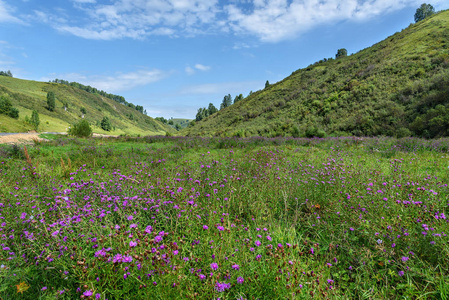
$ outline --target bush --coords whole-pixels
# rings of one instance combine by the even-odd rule
[[[89,124],[86,120],[81,120],[81,121],[75,124],[70,128],[69,127],[68,134],[70,135],[78,137],[88,137],[92,136],[92,130]]]
[[[19,110],[16,108],[12,107],[12,109],[11,107],[8,113],[8,116],[12,118],[17,119],[19,118]]]

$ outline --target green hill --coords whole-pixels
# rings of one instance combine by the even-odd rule
[[[374,45],[355,54],[337,59],[326,59],[294,72],[287,78],[252,94],[246,98],[198,122],[194,122],[182,132],[187,135],[226,136],[309,136],[342,135],[372,136],[376,135],[437,137],[449,135],[449,11],[442,11],[401,31]]]
[[[33,110],[38,112],[40,120],[39,131],[66,132],[69,126],[84,118],[90,123],[95,133],[118,135],[122,134],[135,135],[163,135],[167,132],[172,133],[176,131],[168,126],[143,114],[135,109],[100,95],[87,92],[78,88],[58,83],[51,83],[23,80],[6,76],[0,76],[0,98],[9,99],[13,107],[19,109],[19,118],[15,119],[0,113],[0,132],[24,132],[34,128],[25,120],[30,118]],[[50,91],[54,93],[56,98],[56,109],[52,112],[47,109],[47,95]],[[103,117],[109,117],[112,127],[112,131],[104,131],[100,125]],[[82,114],[82,108],[86,113]],[[65,103],[68,107],[64,108]]]

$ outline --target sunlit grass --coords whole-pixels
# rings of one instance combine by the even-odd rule
[[[64,299],[169,299],[173,298],[226,299],[287,299],[430,298],[444,299],[448,294],[449,265],[448,224],[448,177],[447,140],[429,141],[414,139],[366,139],[361,142],[354,138],[326,139],[219,139],[171,137],[81,139],[59,136],[54,140],[27,147],[28,159],[22,147],[0,146],[0,232],[1,236],[0,263],[0,297],[7,299],[55,298]]]

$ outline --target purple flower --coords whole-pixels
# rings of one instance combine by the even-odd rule
[[[138,225],[133,223],[133,224],[130,225],[130,228],[137,228],[138,226]]]
[[[398,271],[398,274],[401,278],[404,274],[404,271],[400,270],[402,271]]]
[[[409,257],[403,257],[400,259],[404,262],[408,261],[409,259]]]
[[[237,283],[242,284],[244,283],[244,278],[242,277],[238,277],[237,279]]]
[[[223,226],[219,226],[216,228],[220,231],[224,231],[225,228]]]
[[[231,287],[232,286],[228,283],[221,283],[217,282],[215,286],[216,291],[221,292],[223,292]]]
[[[45,286],[41,288],[41,291],[44,291],[48,288]]]
[[[178,255],[179,251],[178,250],[174,250],[173,253],[173,255]]]
[[[267,240],[272,241],[272,239],[269,235],[265,238],[267,238]]]
[[[87,290],[82,294],[87,297],[88,297],[94,294],[92,292],[91,290]]]
[[[234,264],[233,266],[232,264],[232,269],[237,270],[241,269],[240,268],[238,264]]]
[[[208,226],[207,225],[203,225],[203,230],[207,230],[208,228]]]
[[[313,256],[314,253],[314,251],[313,247],[311,247],[310,252]]]
[[[256,240],[255,243],[255,245],[259,247],[261,244],[262,243],[258,240]]]
[[[157,242],[158,243],[162,241],[164,239],[159,235],[158,235],[154,238],[155,242]]]
[[[146,233],[149,234],[152,232],[152,226],[147,226],[145,230]]]
[[[137,246],[137,242],[131,241],[129,243],[130,248],[131,247],[136,247]]]
[[[201,274],[199,274],[199,279],[201,280],[203,280],[207,277],[205,275]]]
[[[101,294],[99,293],[97,293],[95,297],[97,299],[101,299]]]
[[[217,270],[218,268],[218,264],[214,262],[213,264],[212,262],[210,266],[212,270]]]

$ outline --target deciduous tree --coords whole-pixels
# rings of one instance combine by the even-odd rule
[[[415,22],[418,22],[425,19],[425,18],[434,14],[435,12],[435,11],[432,5],[430,4],[423,3],[416,11],[414,16]]]

